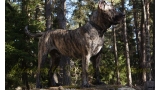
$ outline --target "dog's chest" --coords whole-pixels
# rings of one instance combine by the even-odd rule
[[[91,50],[92,55],[97,55],[95,54],[99,53],[103,46],[104,42],[104,38],[102,37],[99,37],[95,38],[93,41],[92,39],[91,46],[92,47]]]

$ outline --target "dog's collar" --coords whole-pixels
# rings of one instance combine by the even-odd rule
[[[101,37],[102,37],[105,31],[105,30],[100,27],[100,26],[95,23],[91,21],[88,22],[91,24],[95,29],[96,27],[96,29],[98,32],[100,36]]]

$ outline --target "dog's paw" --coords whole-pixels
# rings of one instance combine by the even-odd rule
[[[82,88],[86,88],[93,87],[93,85],[88,83],[86,84],[82,84],[81,86]]]
[[[107,85],[103,82],[99,81],[95,81],[91,83],[94,85]]]
[[[61,86],[63,84],[59,83],[56,83],[55,87],[56,86]]]

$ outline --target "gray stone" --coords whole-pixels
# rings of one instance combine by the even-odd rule
[[[155,90],[155,81],[146,81],[146,83],[144,85],[144,90]]]
[[[128,87],[120,87],[122,88],[118,88],[118,90],[136,90],[134,88]]]

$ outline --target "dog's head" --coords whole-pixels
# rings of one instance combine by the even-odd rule
[[[98,7],[98,11],[101,15],[101,19],[102,17],[105,23],[106,21],[106,24],[109,20],[109,24],[110,23],[114,25],[119,24],[121,22],[125,15],[121,12],[120,11],[115,9],[116,8],[112,7],[114,6],[109,3],[107,3],[103,0],[101,0],[100,2],[99,0]]]

